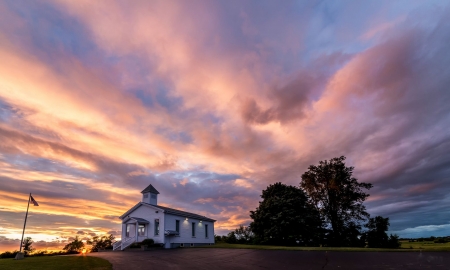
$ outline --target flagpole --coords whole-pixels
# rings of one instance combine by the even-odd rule
[[[23,229],[22,238],[20,244],[20,249],[19,253],[21,253],[22,252],[23,240],[25,228],[26,226],[27,218],[29,207],[30,202],[31,198],[31,194],[30,192],[29,196],[27,208],[24,224]]]

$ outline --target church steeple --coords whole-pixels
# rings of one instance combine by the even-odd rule
[[[143,194],[142,198],[142,202],[154,205],[157,205],[157,195],[160,193],[150,184],[149,186],[142,191],[140,192]]]

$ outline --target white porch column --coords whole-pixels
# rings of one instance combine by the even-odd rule
[[[136,229],[136,242],[138,242],[138,229],[139,225],[137,221],[136,223],[136,227],[135,225]]]

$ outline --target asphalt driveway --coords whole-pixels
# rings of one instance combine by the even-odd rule
[[[263,250],[241,249],[195,248],[177,248],[179,249],[143,251],[126,251],[91,253],[90,256],[96,256],[106,259],[112,263],[114,270],[145,269],[263,269],[279,269],[283,270],[296,269],[386,269],[450,269],[450,252],[330,252],[308,251]]]

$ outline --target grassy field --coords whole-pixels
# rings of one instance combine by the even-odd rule
[[[436,244],[431,242],[427,245],[422,244],[422,246],[409,245],[410,244],[416,244],[416,242],[408,243],[410,242],[403,242],[400,249],[394,249],[372,248],[333,247],[290,247],[280,246],[258,245],[233,244],[223,243],[216,243],[215,245],[207,246],[202,247],[209,248],[222,248],[245,249],[255,249],[278,250],[290,250],[313,251],[333,251],[344,252],[348,251],[363,252],[397,252],[420,251],[450,251],[450,243],[444,244]],[[409,247],[413,246],[413,248]]]
[[[430,241],[418,242],[409,242],[405,241],[404,243],[402,240],[401,245],[402,243],[401,248],[408,249],[415,249],[431,251],[450,251],[450,242],[446,243],[435,243]]]
[[[5,259],[0,259],[0,269],[5,270],[50,270],[54,269],[75,270],[112,270],[112,265],[107,260],[100,258],[88,256],[45,256],[43,257],[27,257],[23,260]]]

